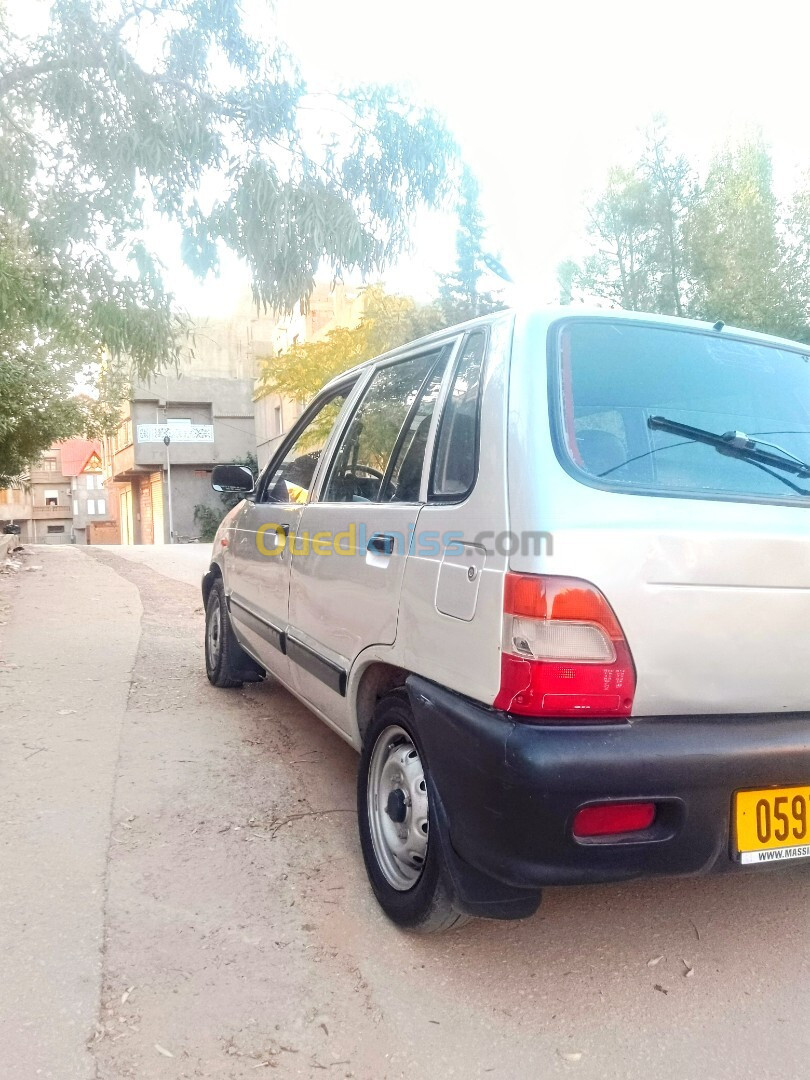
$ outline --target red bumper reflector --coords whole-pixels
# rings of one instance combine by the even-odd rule
[[[644,830],[650,827],[655,819],[656,808],[653,802],[637,802],[635,803],[608,803],[583,807],[575,815],[573,826],[573,836],[580,838],[619,834]]]

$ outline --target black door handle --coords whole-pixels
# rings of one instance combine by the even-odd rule
[[[367,545],[367,550],[378,554],[391,555],[394,550],[395,540],[394,536],[387,534],[374,534],[370,539]]]

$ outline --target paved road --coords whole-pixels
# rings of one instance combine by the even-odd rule
[[[145,565],[160,574],[171,579],[191,585],[199,591],[201,578],[210,563],[211,543],[196,544],[109,546],[105,546],[104,550],[127,560]]]
[[[48,548],[28,558],[43,569],[0,579],[0,805],[2,868],[0,883],[0,1077],[15,1080],[253,1078],[265,1068],[282,1077],[428,1078],[678,1078],[785,1080],[810,1077],[810,875],[796,867],[758,875],[547,891],[540,914],[522,924],[473,923],[457,933],[424,940],[401,934],[386,923],[369,895],[354,835],[354,754],[277,686],[266,684],[237,692],[213,691],[202,675],[202,616],[196,574],[158,548],[127,559],[108,549]]]

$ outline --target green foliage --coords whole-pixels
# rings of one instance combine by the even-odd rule
[[[558,268],[561,296],[566,301],[595,296],[623,308],[715,320],[801,340],[810,340],[810,191],[797,193],[789,205],[781,207],[772,190],[770,156],[760,140],[752,138],[715,156],[702,186],[688,160],[671,152],[661,120],[649,131],[642,156],[633,166],[612,169],[603,193],[587,208],[592,249],[578,264],[569,260]]]
[[[273,393],[298,401],[307,401],[327,382],[342,372],[395,348],[448,326],[500,309],[504,306],[498,297],[479,288],[484,262],[484,229],[478,203],[478,185],[472,173],[466,168],[462,171],[458,203],[459,226],[456,238],[456,266],[453,272],[442,277],[438,297],[433,303],[421,304],[409,297],[387,294],[381,285],[366,288],[364,296],[364,312],[357,326],[332,330],[322,338],[295,344],[280,355],[266,357],[261,360],[259,396]],[[314,425],[312,438],[320,438],[320,425]]]
[[[280,355],[262,358],[260,374],[260,397],[272,392],[297,401],[307,401],[329,380],[344,371],[398,346],[442,328],[447,324],[442,313],[435,305],[420,305],[410,298],[387,294],[379,284],[364,291],[365,310],[357,326],[332,330],[322,338],[295,344]]]
[[[220,523],[225,515],[226,510],[220,507],[214,507],[207,504],[197,504],[194,508],[194,520],[198,527],[200,540],[207,542],[213,542]]]
[[[473,173],[466,166],[462,173],[457,207],[458,219],[458,228],[456,236],[456,266],[453,272],[442,276],[440,282],[438,306],[447,325],[452,325],[482,315],[499,310],[504,307],[502,301],[491,293],[480,291],[479,284],[483,275],[484,257],[483,241],[485,230],[479,204],[479,187]]]
[[[562,296],[567,300],[583,294],[594,295],[626,309],[654,311],[666,314],[680,315],[684,313],[687,281],[684,233],[686,217],[695,199],[696,190],[694,177],[686,159],[671,152],[660,119],[650,128],[641,159],[630,167],[615,167],[609,171],[606,188],[587,209],[592,249],[580,263],[564,262],[558,272]]]
[[[146,222],[162,218],[182,225],[184,260],[200,275],[216,270],[220,245],[231,247],[250,267],[256,303],[286,312],[312,292],[315,271],[324,266],[337,279],[346,270],[378,271],[404,246],[410,213],[421,203],[435,204],[442,198],[455,148],[433,112],[408,103],[391,88],[359,87],[332,94],[310,92],[284,46],[263,23],[260,38],[248,31],[236,0],[54,0],[46,33],[31,40],[14,36],[0,16],[0,365],[25,363],[33,349],[58,367],[60,394],[54,398],[51,376],[40,378],[37,392],[43,407],[55,410],[47,424],[27,432],[31,446],[53,429],[64,437],[76,432],[57,407],[71,381],[66,365],[72,364],[74,379],[105,364],[107,391],[118,391],[130,371],[141,379],[177,359],[189,327],[174,311],[158,262],[146,243]],[[9,405],[23,425],[25,399]]]
[[[237,505],[244,498],[239,492],[219,492],[220,506],[211,506],[207,504],[196,504],[193,513],[195,523],[200,527],[200,539],[206,542],[211,542],[215,537],[219,525],[227,512]],[[248,453],[243,458],[235,460],[234,464],[244,465],[250,468],[254,477],[254,482],[258,477],[258,463],[255,455]]]
[[[688,223],[687,248],[693,281],[692,310],[707,318],[721,318],[729,323],[790,337],[808,338],[807,307],[796,303],[788,288],[788,261],[780,218],[780,207],[772,189],[770,156],[761,141],[751,141],[723,151],[713,161],[702,193],[695,206]]]

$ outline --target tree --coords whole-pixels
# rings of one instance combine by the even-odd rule
[[[369,273],[386,265],[406,241],[409,215],[418,205],[442,199],[455,150],[444,128],[432,111],[407,103],[389,87],[361,87],[330,94],[308,89],[284,46],[265,25],[251,32],[236,0],[54,0],[47,32],[32,41],[17,37],[0,17],[0,364],[24,364],[35,348],[43,359],[56,356],[61,386],[86,368],[104,359],[110,378],[125,364],[141,379],[177,358],[187,327],[174,310],[149,241],[148,223],[167,219],[181,224],[185,262],[200,275],[215,270],[221,244],[233,249],[250,267],[256,303],[287,311],[311,292],[316,271],[324,267],[336,278],[349,269]],[[43,409],[54,409],[46,427],[74,435],[76,422],[66,423],[48,376],[38,385]],[[11,404],[20,438],[25,427],[24,400]],[[32,445],[43,443],[33,427],[26,437]]]
[[[606,189],[588,208],[592,249],[578,264],[568,259],[558,270],[561,294],[566,299],[597,296],[624,308],[724,322],[800,340],[810,340],[810,190],[797,192],[788,206],[781,206],[772,189],[770,155],[760,139],[749,139],[716,155],[701,186],[688,159],[671,151],[661,121],[656,121],[649,133],[643,153],[633,166],[612,169]]]
[[[605,190],[588,208],[588,231],[594,248],[579,265],[568,260],[559,267],[558,276],[562,295],[567,297],[592,295],[629,310],[646,310],[675,315],[685,314],[688,282],[684,244],[685,223],[696,193],[693,171],[685,157],[672,153],[661,118],[656,118],[648,130],[640,159],[630,167],[614,167],[610,172]]]
[[[789,256],[778,202],[773,192],[770,157],[761,140],[755,139],[724,150],[715,157],[709,170],[703,191],[691,213],[687,230],[687,255],[693,282],[690,310],[698,317],[713,321],[719,318],[729,323],[790,337],[808,337],[806,310],[796,301],[789,286]]]
[[[410,298],[388,294],[378,285],[365,290],[365,311],[356,327],[334,329],[322,338],[295,344],[277,356],[264,357],[261,362],[259,389],[260,396],[275,392],[285,398],[303,402],[308,400],[330,379],[354,366],[408,342],[440,329],[446,325],[442,312],[434,305],[420,305]]]
[[[466,166],[462,171],[457,208],[458,218],[458,227],[456,235],[456,265],[454,271],[441,277],[438,300],[438,306],[448,326],[501,309],[505,305],[490,292],[482,292],[479,287],[484,271],[486,257],[483,246],[485,230],[479,204],[479,186],[471,170]]]
[[[800,318],[800,326],[792,336],[800,340],[810,340],[808,329],[810,325],[810,174],[803,177],[803,185],[792,197],[785,216],[785,226],[782,237],[784,246],[784,285],[790,308]]]
[[[585,257],[579,270],[569,278],[569,286],[582,293],[592,294],[620,307],[639,310],[652,304],[655,291],[651,266],[654,247],[652,212],[652,192],[648,181],[634,169],[612,168],[605,191],[588,209],[588,230],[594,250]]]
[[[687,218],[697,196],[697,184],[693,168],[685,156],[673,153],[670,147],[664,122],[661,117],[656,117],[647,133],[646,143],[640,164],[641,172],[649,187],[650,212],[653,233],[650,265],[655,311],[680,316],[685,314],[688,283],[688,260],[685,252],[684,231]]]

